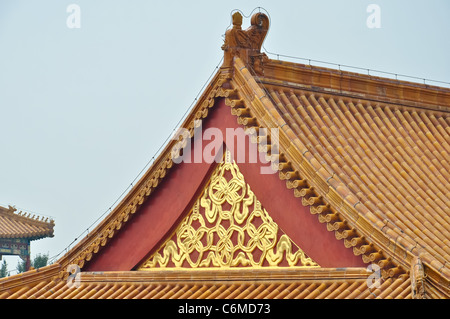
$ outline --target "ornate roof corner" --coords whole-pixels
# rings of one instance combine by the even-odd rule
[[[55,223],[53,219],[49,219],[48,217],[33,215],[29,213],[21,211],[17,212],[16,208],[12,206],[8,206],[8,208],[2,207],[0,205],[0,238],[28,238],[32,240],[47,237],[53,237]]]
[[[254,14],[251,18],[251,26],[245,30],[242,30],[242,14],[236,11],[232,16],[232,21],[233,27],[226,31],[224,43],[222,47],[224,51],[224,60],[222,68],[227,68],[231,66],[234,57],[239,57],[244,63],[249,68],[259,75],[263,74],[263,63],[268,60],[267,54],[261,53],[261,47],[269,28],[269,19],[266,14],[259,12]]]
[[[411,263],[411,273],[410,277],[411,279],[411,283],[412,297],[415,299],[424,299],[426,298],[425,287],[425,276],[423,264],[421,260],[421,258],[416,256],[417,257],[414,257]]]

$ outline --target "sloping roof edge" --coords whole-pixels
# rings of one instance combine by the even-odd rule
[[[215,97],[225,96],[226,92],[221,88],[229,77],[226,70],[220,69],[215,75],[207,86],[205,90],[184,121],[181,127],[186,129],[190,132],[190,136],[180,136],[180,140],[170,140],[147,171],[112,211],[86,236],[77,244],[73,247],[62,257],[57,261],[64,269],[70,264],[75,264],[82,268],[86,262],[90,260],[94,254],[98,253],[124,224],[127,222],[164,178],[173,165],[173,161],[172,157],[173,151],[181,141],[193,136],[196,121],[207,117],[210,108],[214,106]]]

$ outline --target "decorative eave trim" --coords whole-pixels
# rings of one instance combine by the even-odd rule
[[[31,241],[40,239],[48,237],[53,237],[53,229],[49,230],[36,231],[27,233],[19,233],[5,234],[0,236],[0,238],[11,239],[27,239]]]
[[[263,267],[265,268],[251,269],[240,268],[218,269],[205,268],[203,269],[186,269],[188,270],[172,269],[156,270],[149,272],[139,272],[135,271],[121,272],[104,272],[99,273],[93,272],[83,272],[81,279],[82,282],[135,282],[149,281],[164,282],[185,282],[200,281],[203,283],[209,281],[215,281],[222,282],[229,281],[291,281],[306,280],[310,281],[327,280],[331,281],[338,280],[367,280],[371,273],[364,268],[358,268],[354,267],[348,268],[306,268],[301,271],[297,269],[274,267]]]

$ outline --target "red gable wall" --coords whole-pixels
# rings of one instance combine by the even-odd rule
[[[122,271],[131,270],[145,260],[162,242],[181,218],[189,212],[193,203],[202,189],[216,163],[182,163],[174,165],[157,189],[130,219],[121,230],[85,267],[84,271]],[[336,239],[333,232],[327,231],[326,225],[319,222],[316,216],[310,214],[309,209],[301,204],[301,199],[294,197],[293,191],[286,188],[285,182],[279,179],[278,174],[260,174],[260,167],[269,165],[264,163],[239,163],[237,160],[240,171],[256,196],[268,213],[279,226],[302,250],[322,267],[365,267],[362,259],[354,255],[351,249],[345,248],[343,242]],[[226,128],[240,128],[235,116],[231,115],[230,108],[226,106],[223,99],[219,99],[202,125],[203,130],[210,128],[220,128],[224,137]],[[208,145],[209,141],[203,141],[203,148]]]

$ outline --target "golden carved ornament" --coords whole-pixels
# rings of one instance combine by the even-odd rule
[[[263,53],[261,53],[261,48],[264,40],[269,28],[269,18],[266,14],[259,12],[254,14],[251,18],[251,26],[245,30],[242,30],[242,16],[239,12],[235,12],[232,16],[232,21],[233,27],[226,31],[224,43],[221,48],[224,50],[224,58],[223,67],[230,67],[234,57],[239,57],[243,61],[245,65],[249,65],[254,71],[261,75],[263,72],[263,64],[268,61],[268,57]]]
[[[310,258],[284,233],[279,228],[259,202],[239,171],[238,166],[229,159],[229,152],[225,161],[218,164],[210,180],[188,214],[180,223],[170,238],[145,262],[137,270],[146,270],[166,268],[247,267],[272,267],[276,266],[295,267],[320,267]]]

